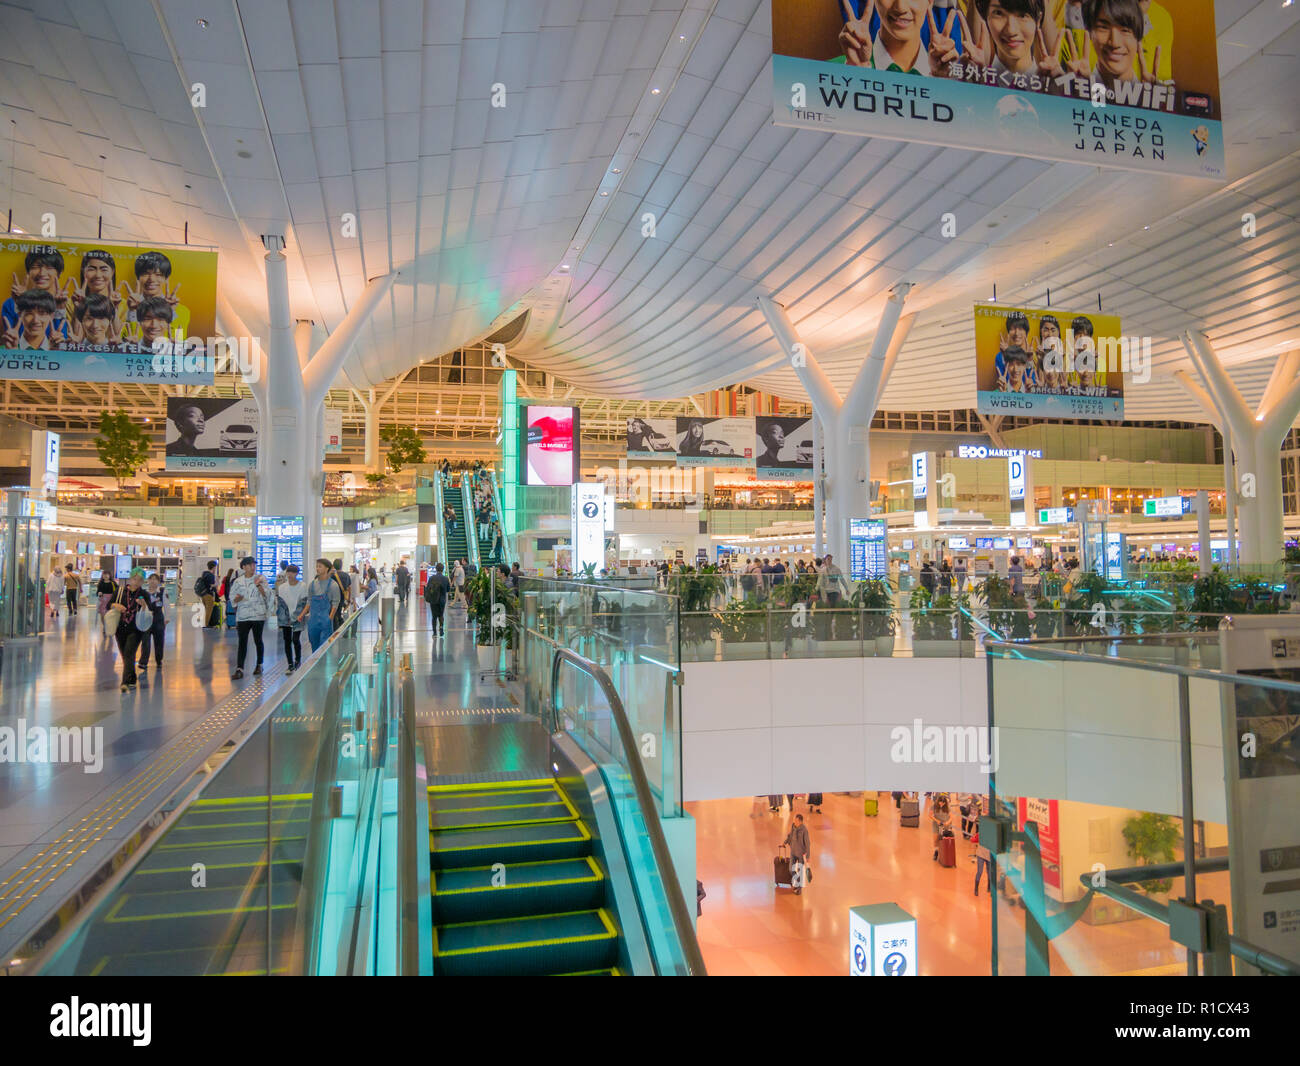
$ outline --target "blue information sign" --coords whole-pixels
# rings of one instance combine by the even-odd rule
[[[257,515],[255,529],[255,556],[257,572],[272,580],[278,575],[280,561],[298,566],[301,575],[303,563],[304,516],[271,516]]]
[[[850,576],[854,581],[887,576],[886,522],[878,519],[850,519]]]

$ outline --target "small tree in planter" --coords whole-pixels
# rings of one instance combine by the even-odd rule
[[[1028,639],[1031,633],[1028,615],[1029,608],[1025,595],[1013,593],[1011,582],[992,573],[983,581],[982,590],[988,611],[988,626],[1003,640],[1019,640]]]
[[[913,625],[913,654],[919,657],[951,657],[962,654],[965,645],[970,644],[969,651],[973,654],[973,628],[968,615],[969,601],[965,591],[956,598],[946,594],[929,599],[928,594],[917,598],[916,591],[926,592],[922,587],[914,591],[911,602]],[[922,605],[918,613],[916,606],[919,601]]]
[[[854,620],[861,616],[865,655],[874,653],[866,647],[875,642],[874,655],[892,656],[898,621],[895,613],[893,593],[888,581],[884,579],[870,579],[858,583],[849,599],[849,604],[855,609]]]
[[[1092,624],[1097,604],[1109,607],[1105,594],[1105,580],[1099,575],[1089,571],[1079,581],[1075,587],[1072,595],[1067,601],[1065,614],[1067,635],[1085,635],[1098,632]]]
[[[1148,812],[1127,819],[1122,829],[1122,834],[1126,842],[1130,856],[1137,860],[1139,865],[1152,865],[1171,862],[1175,859],[1175,848],[1181,838],[1177,822],[1170,816]],[[1173,885],[1170,879],[1153,879],[1139,883],[1138,887],[1149,895],[1168,892]]]
[[[767,658],[768,613],[764,606],[747,600],[733,600],[722,610],[716,613],[717,624],[724,643],[724,659]]]
[[[683,645],[696,646],[712,641],[715,635],[717,620],[712,610],[714,597],[722,586],[722,578],[713,567],[706,567],[698,572],[689,568],[677,576],[676,587],[680,605],[680,639]]]
[[[503,579],[495,582],[495,599],[492,594],[491,571],[480,571],[467,582],[468,616],[477,626],[477,646],[488,646],[493,644],[510,648],[514,647],[515,632],[510,620],[518,617],[519,605],[517,595]],[[503,622],[496,628],[495,639],[493,635],[494,622]],[[501,611],[496,611],[496,605],[501,605]]]

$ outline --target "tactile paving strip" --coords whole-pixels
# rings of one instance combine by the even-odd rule
[[[247,687],[231,695],[183,733],[165,745],[136,773],[91,811],[49,843],[0,883],[0,930],[12,922],[44,892],[153,794],[188,760],[219,737],[226,736],[252,708],[259,706],[270,688],[284,676],[284,664],[278,664]]]

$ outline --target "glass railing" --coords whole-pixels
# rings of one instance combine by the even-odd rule
[[[86,905],[41,949],[23,971],[52,975],[326,974],[351,972],[356,960],[353,945],[376,803],[377,770],[382,761],[381,678],[386,674],[386,650],[372,656],[362,634],[374,631],[374,603],[364,603],[245,726],[208,760],[208,764],[145,817],[155,830],[144,845],[117,856],[115,873],[93,892],[83,890]]]
[[[609,678],[637,737],[649,738],[635,749],[662,816],[674,817],[681,809],[680,746],[680,655],[676,598],[649,592],[534,579],[521,583],[519,645],[525,709],[544,721],[551,696],[550,666],[555,647],[570,650],[601,667]]]
[[[1294,830],[1300,819],[1294,781],[1300,778],[1300,687],[1297,668],[1229,673],[1196,668],[1198,660],[1221,634],[1166,635],[1186,656],[1180,661],[1153,661],[1136,651],[1151,649],[1137,637],[1108,635],[987,645],[989,723],[997,756],[988,781],[993,814],[981,821],[979,839],[991,853],[996,891],[990,917],[995,975],[1226,975],[1249,972],[1300,975],[1300,937],[1285,925],[1286,895],[1295,891]],[[1295,652],[1266,627],[1257,630],[1263,655]],[[970,843],[965,861],[976,862],[976,846]]]
[[[637,733],[608,674],[597,664],[563,648],[550,645],[550,694],[547,717],[551,731],[569,735],[598,766],[617,825],[619,842],[635,894],[638,916],[653,962],[655,976],[705,976],[705,968],[692,921],[660,821],[660,806],[644,770],[645,749],[654,743],[654,735]],[[633,916],[620,915],[625,922]]]

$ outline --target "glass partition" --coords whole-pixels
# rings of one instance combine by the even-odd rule
[[[351,927],[344,919],[357,896],[358,846],[366,837],[366,790],[379,751],[377,679],[357,671],[358,660],[373,663],[361,626],[373,622],[374,610],[364,606],[315,654],[255,727],[228,742],[151,817],[155,832],[145,848],[120,856],[120,870],[102,887],[91,906],[32,963],[34,972],[54,975],[333,974],[349,964]]]
[[[989,721],[999,758],[989,784],[995,817],[981,822],[981,839],[990,845],[998,885],[991,914],[994,972],[1003,975],[1188,975],[1242,973],[1263,947],[1266,972],[1300,972],[1300,952],[1278,951],[1271,929],[1296,883],[1286,877],[1289,848],[1268,846],[1267,834],[1291,840],[1300,811],[1300,668],[1232,673],[1197,668],[1219,649],[1219,634],[1179,634],[1156,644],[1138,634],[1108,634],[1021,643],[987,643]],[[1247,893],[1244,884],[1273,875]],[[1232,866],[1238,848],[1242,867]]]

